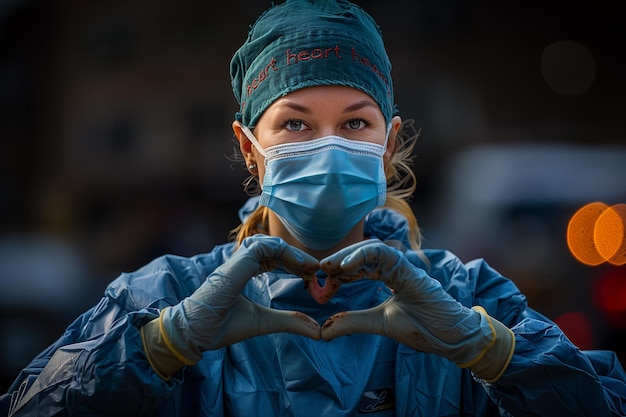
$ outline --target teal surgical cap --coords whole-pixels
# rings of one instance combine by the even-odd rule
[[[381,31],[373,19],[362,8],[344,0],[288,0],[283,4],[272,7],[263,13],[251,28],[245,42],[235,54],[231,62],[231,80],[234,94],[241,108],[234,117],[245,125],[251,127],[255,126],[263,112],[277,99],[289,93],[306,87],[324,85],[338,85],[354,87],[370,95],[378,104],[387,122],[391,121],[394,111],[394,105],[390,63],[383,43]]]

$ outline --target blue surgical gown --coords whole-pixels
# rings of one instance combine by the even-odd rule
[[[605,351],[579,351],[553,322],[530,309],[516,286],[479,259],[465,264],[452,254],[442,250],[423,250],[423,256],[408,250],[406,256],[440,282],[449,293],[466,306],[480,305],[515,332],[515,353],[503,376],[492,385],[478,379],[468,369],[461,369],[442,357],[421,353],[380,335],[354,334],[329,341],[315,341],[302,336],[283,333],[255,337],[218,350],[205,352],[199,363],[183,368],[166,381],[157,376],[146,360],[138,328],[157,317],[161,308],[176,304],[199,287],[206,277],[232,254],[233,244],[224,244],[207,253],[188,258],[164,255],[133,273],[124,273],[110,284],[100,302],[75,320],[54,344],[35,358],[20,374],[9,391],[0,398],[0,415],[23,416],[258,416],[500,416],[622,416],[626,414],[626,375],[614,353]],[[390,297],[390,290],[379,281],[365,280],[343,285],[330,302],[320,306],[306,292],[300,278],[277,270],[251,278],[244,295],[264,306],[303,311],[320,322],[336,312],[371,307]],[[367,217],[365,228],[367,235],[407,247],[407,223],[401,216],[388,210],[376,210]]]

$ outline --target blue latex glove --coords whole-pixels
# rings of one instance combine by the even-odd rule
[[[321,335],[323,339],[328,340],[347,334],[359,332],[380,334],[394,339],[418,351],[437,354],[447,358],[461,367],[469,367],[480,377],[488,381],[494,381],[501,375],[510,361],[514,348],[514,334],[505,326],[489,316],[482,307],[467,308],[458,302],[443,289],[440,282],[428,276],[425,271],[413,265],[402,252],[377,240],[367,240],[348,247],[320,261],[321,268],[330,276],[326,279],[335,285],[363,278],[368,278],[382,281],[396,293],[380,305],[366,310],[343,312],[330,317],[322,327]]]
[[[162,377],[166,378],[184,365],[191,365],[200,360],[204,351],[217,349],[251,337],[278,332],[288,332],[303,335],[316,339],[320,339],[320,328],[317,322],[303,313],[270,309],[252,302],[240,293],[253,276],[279,267],[310,280],[319,268],[317,259],[287,244],[281,238],[257,235],[245,239],[229,260],[215,270],[193,294],[174,306],[163,310],[160,317],[143,326],[141,330],[144,349],[152,366]]]

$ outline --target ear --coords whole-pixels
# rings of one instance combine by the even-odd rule
[[[244,133],[243,131],[241,122],[235,120],[232,124],[232,128],[234,133],[238,140],[241,152],[246,164],[246,167],[257,166],[256,156],[254,151],[254,147],[252,143]],[[255,172],[250,173],[255,174],[257,169],[252,169],[248,168],[250,171],[254,170]]]
[[[402,124],[402,119],[398,116],[394,116],[391,121],[391,129],[389,133],[389,137],[387,143],[387,148],[383,157],[385,164],[389,162],[395,151],[396,145],[396,138]]]

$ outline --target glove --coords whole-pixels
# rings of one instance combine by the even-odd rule
[[[279,332],[288,332],[307,336],[316,340],[320,338],[320,326],[316,321],[303,313],[265,308],[252,302],[241,294],[248,281],[257,274],[280,267],[291,273],[310,279],[320,269],[317,259],[287,244],[281,238],[257,235],[245,239],[229,260],[215,270],[193,294],[174,306],[163,309],[159,318],[152,320],[140,329],[145,352],[152,367],[162,378],[169,379],[170,375],[185,365],[192,365],[200,360],[204,351],[217,349],[255,336]]]
[[[460,367],[468,367],[480,378],[491,383],[499,378],[510,362],[514,349],[514,337],[512,331],[496,320],[490,317],[482,307],[467,308],[458,302],[443,289],[440,282],[428,276],[425,271],[413,265],[402,252],[376,240],[367,240],[345,248],[321,261],[321,269],[328,273],[327,281],[338,283],[349,282],[366,277],[382,281],[394,291],[393,295],[383,303],[370,309],[338,313],[327,320],[322,327],[321,339],[328,340],[347,334],[359,332],[380,334],[394,339],[418,351],[438,354],[454,362]]]

